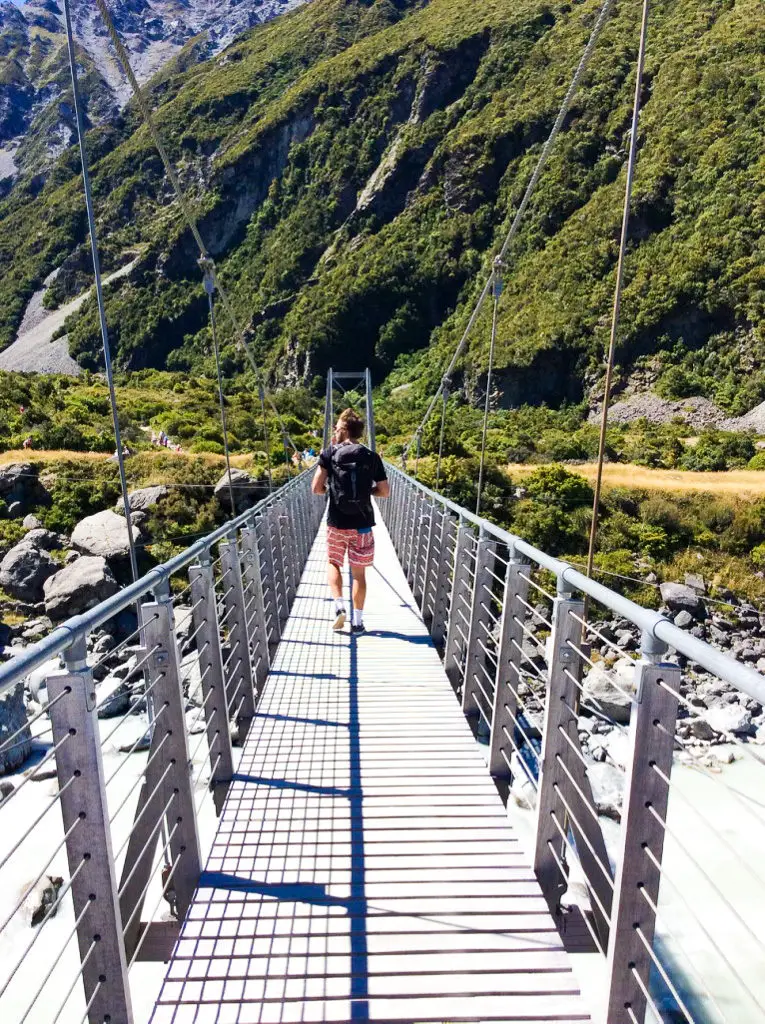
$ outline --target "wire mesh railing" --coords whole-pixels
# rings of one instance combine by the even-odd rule
[[[133,1007],[147,961],[167,958],[200,877],[203,852],[208,848],[238,758],[232,740],[243,742],[269,668],[272,651],[289,610],[324,508],[310,493],[310,475],[305,472],[264,501],[95,608],[62,624],[45,638],[0,667],[0,689],[12,726],[0,726],[0,757],[12,768],[0,787],[0,1020],[19,1024],[129,1024],[137,1018]],[[132,609],[137,616],[120,634],[115,617]]]
[[[390,465],[391,499],[379,505],[418,605],[443,658],[445,669],[486,753],[489,770],[528,829],[537,878],[562,931],[582,922],[583,947],[603,955],[606,982],[594,1017],[608,1022],[681,1021],[710,1024],[765,1021],[765,874],[761,854],[765,833],[763,755],[747,736],[725,731],[725,715],[699,699],[698,680],[733,706],[761,714],[765,701],[765,680],[753,668],[721,653],[658,613],[643,608],[428,489]],[[725,740],[715,757],[703,738]]]

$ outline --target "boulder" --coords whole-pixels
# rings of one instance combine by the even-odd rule
[[[696,573],[686,573],[684,582],[686,586],[703,595],[707,593],[707,585],[703,575]]]
[[[751,712],[738,703],[731,703],[712,707],[705,714],[706,721],[716,732],[724,734],[747,734],[751,731],[752,723],[752,716]]]
[[[10,687],[0,695],[0,774],[5,774],[18,769],[31,754],[31,734],[27,724],[27,712],[24,700],[24,684],[19,682],[14,686]],[[23,730],[10,743],[6,741],[20,729]]]
[[[610,764],[604,762],[590,765],[587,769],[587,775],[589,779],[596,808],[599,813],[616,821],[620,821],[625,788],[626,772]]]
[[[84,611],[116,593],[119,587],[112,573],[103,557],[83,556],[47,579],[44,584],[45,608],[49,617],[54,620],[61,620]]]
[[[146,511],[152,508],[156,505],[169,494],[169,487],[162,485],[157,485],[136,490],[128,493],[128,499],[129,507],[131,512]],[[124,515],[124,502],[121,496],[115,507],[115,511],[121,515]]]
[[[596,663],[584,680],[584,696],[594,710],[606,715],[618,723],[629,724],[634,691],[635,662],[627,658],[621,658],[609,669],[604,663]],[[582,710],[586,713],[589,705],[585,703]]]
[[[73,546],[85,555],[99,556],[107,560],[123,561],[129,557],[128,525],[124,517],[109,509],[88,517],[80,521],[73,531],[71,541]],[[142,537],[140,532],[132,523],[130,527],[135,543],[141,542]]]
[[[705,606],[701,595],[693,588],[677,582],[661,583],[660,591],[662,600],[672,612],[686,611],[695,618],[703,618],[705,614]]]
[[[680,628],[687,629],[693,625],[695,620],[691,614],[685,610],[681,610],[674,618],[674,624]]]
[[[30,530],[40,529],[44,528],[44,524],[33,514],[27,514],[22,521],[22,525],[25,529]]]
[[[61,549],[66,546],[66,538],[61,535],[43,528],[34,528],[24,536],[23,543],[48,551]]]
[[[119,683],[104,699],[99,701],[97,712],[98,719],[106,719],[125,715],[130,709],[132,701],[132,687],[127,683]]]
[[[9,514],[15,514],[10,510],[16,505],[15,515],[23,515],[28,507],[34,505],[46,504],[49,500],[49,495],[47,491],[39,481],[37,469],[30,463],[14,463],[0,468],[0,496],[5,502],[9,509]]]
[[[0,586],[8,593],[19,600],[31,603],[43,601],[43,584],[51,576],[57,572],[58,566],[47,552],[30,544],[24,539],[7,553],[0,564]]]
[[[254,479],[251,475],[241,469],[231,468],[231,480],[234,491],[234,497],[237,513],[249,507],[262,497],[264,493],[263,484]],[[215,485],[214,494],[222,508],[230,512],[231,505],[227,471]]]

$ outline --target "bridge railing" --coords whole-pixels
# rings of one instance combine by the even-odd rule
[[[704,754],[676,730],[680,718],[702,737],[710,727],[705,710],[694,704],[689,679],[703,669],[713,675],[723,691],[747,697],[760,712],[765,704],[765,680],[757,671],[718,651],[659,614],[639,606],[542,551],[447,500],[389,464],[391,499],[379,505],[416,599],[464,709],[487,746],[488,767],[498,783],[531,819],[535,870],[551,909],[564,928],[580,915],[604,961],[606,982],[601,1019],[611,1024],[648,1019],[697,1022],[765,1020],[765,988],[763,981],[765,874],[754,851],[765,836],[762,793],[762,758],[751,744],[734,735],[725,737],[745,768],[730,784],[698,759]],[[749,854],[737,840],[736,820],[750,841]],[[615,617],[638,630],[613,630],[607,622]],[[719,871],[721,856],[731,862],[730,875]]]
[[[200,877],[202,856],[237,763],[236,746],[243,742],[324,509],[310,493],[310,473],[304,473],[263,501],[108,600],[66,622],[0,668],[0,695],[17,724],[0,723],[0,759],[12,766],[24,762],[25,772],[6,777],[0,796],[0,1020],[7,1022],[130,1024],[142,993],[135,985],[135,964],[166,958]]]

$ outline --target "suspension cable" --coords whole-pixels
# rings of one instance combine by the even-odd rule
[[[442,465],[444,444],[446,415],[449,397],[450,383],[446,378],[443,383],[442,396],[442,406],[438,454],[436,472],[436,476],[435,491],[439,492]]]
[[[230,453],[226,413],[223,389],[220,355],[217,337],[217,328],[214,303],[215,280],[210,268],[209,261],[201,263],[204,276],[204,287],[208,298],[209,318],[216,369],[217,383],[226,468],[232,516],[237,514],[231,470]]]
[[[516,236],[532,195],[550,155],[553,146],[561,129],[581,80],[588,66],[602,29],[616,0],[604,0],[600,13],[563,101],[551,131],[541,153],[513,221],[498,255],[498,259],[502,262]],[[450,378],[477,321],[483,305],[491,290],[494,277],[494,265],[485,284],[460,341],[444,374],[443,379],[429,405],[418,429],[420,431],[424,428],[442,392],[444,379]],[[413,442],[410,441],[405,450],[404,458]]]
[[[231,323],[237,343],[245,355],[258,381],[263,379],[262,371],[257,365],[245,337],[244,329],[239,326],[231,301],[219,279],[215,265],[206,247],[190,205],[183,192],[179,177],[171,162],[155,122],[149,102],[133,71],[129,56],[117,31],[105,0],[95,0],[122,67],[131,87],[151,138],[157,150],[179,204],[183,218],[192,234],[199,251],[201,261],[208,266],[225,311]],[[295,451],[296,447],[285,427],[277,408],[269,396],[268,401]]]
[[[589,578],[592,574],[599,521],[599,506],[602,488],[602,480],[617,335],[619,326],[624,277],[624,266],[629,228],[631,201],[637,155],[638,135],[650,0],[643,0],[643,5],[634,100],[631,127],[631,133],[620,242],[610,337],[607,356],[603,403],[600,428],[597,471],[594,494],[586,573]]]
[[[88,159],[85,141],[85,133],[79,85],[70,7],[71,0],[64,0],[64,10],[72,85],[84,190],[95,282],[96,297],[103,348],[105,369],[109,393],[117,456],[128,538],[129,555],[133,582],[137,581],[139,577],[136,549],[130,515],[128,488],[113,374],[110,346],[103,293],[101,270]]]
[[[485,467],[488,426],[491,402],[493,366],[496,346],[499,300],[502,292],[503,284],[501,273],[501,260],[497,258],[494,269],[493,280],[493,309],[490,346],[482,434],[479,475],[476,504],[476,515],[480,514],[485,475]]]
[[[269,490],[270,495],[273,491],[272,468],[271,463],[270,443],[265,404],[265,390],[261,381],[258,387],[262,415],[264,444],[267,462],[267,471]]]

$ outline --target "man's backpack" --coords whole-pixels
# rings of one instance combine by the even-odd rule
[[[342,514],[352,516],[368,511],[373,487],[373,453],[362,444],[345,444],[332,448],[331,453],[332,470],[329,476],[329,485],[331,500],[334,508]]]

